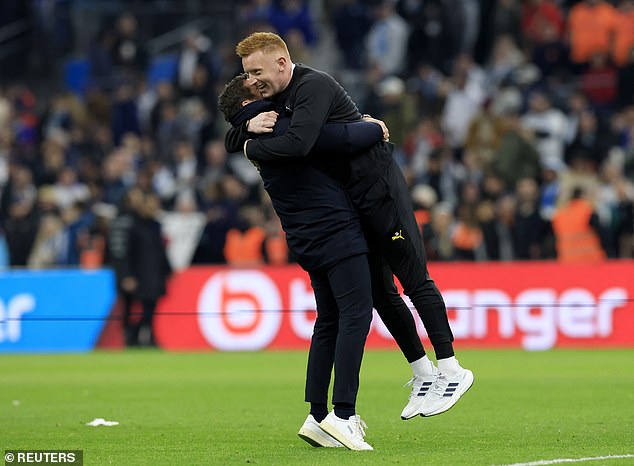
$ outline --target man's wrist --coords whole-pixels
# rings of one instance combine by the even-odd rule
[[[249,127],[250,119],[246,121],[245,124],[245,129],[248,133],[249,131]]]

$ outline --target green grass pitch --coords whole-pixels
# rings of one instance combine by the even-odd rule
[[[303,399],[306,352],[221,353],[167,353],[151,350],[94,353],[77,355],[0,355],[0,442],[3,449],[83,449],[85,465],[222,465],[226,464],[333,465],[351,464],[496,465],[544,460],[634,454],[634,350],[582,350],[529,353],[520,351],[466,350],[459,353],[461,363],[475,372],[475,385],[455,407],[440,416],[402,421],[399,416],[408,395],[409,366],[397,351],[368,351],[365,355],[357,410],[369,426],[366,438],[376,451],[356,452],[340,449],[312,448],[295,435],[309,410]],[[99,417],[120,422],[116,427],[89,427],[84,424]],[[608,465],[634,464],[634,457],[587,462]]]

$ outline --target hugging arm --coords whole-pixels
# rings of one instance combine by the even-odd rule
[[[309,155],[319,136],[322,126],[326,123],[335,94],[336,89],[320,78],[316,77],[306,79],[298,85],[295,91],[296,98],[290,125],[288,129],[284,134],[270,138],[261,138],[249,141],[245,147],[245,155],[250,159],[258,161],[278,161],[294,157],[303,157]]]
[[[312,151],[322,155],[353,153],[371,146],[384,138],[384,132],[379,124],[363,120],[349,123],[326,123],[321,129]],[[272,134],[256,134],[248,132],[245,124],[230,128],[225,136],[225,147],[228,153],[240,152],[243,150],[244,142],[248,139],[255,139],[261,137],[277,136],[282,135],[287,131],[290,125],[290,118],[280,118],[276,124]]]
[[[367,148],[381,141],[384,137],[383,130],[379,124],[362,120],[353,122],[343,123],[327,123],[322,126],[316,142],[310,153],[325,156],[354,153]],[[274,136],[285,133],[290,123],[290,118],[280,118],[276,124],[273,134]]]

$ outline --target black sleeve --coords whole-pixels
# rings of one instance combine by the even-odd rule
[[[282,159],[290,157],[301,157],[309,154],[318,138],[322,127],[327,120],[331,106],[336,94],[336,88],[330,83],[318,75],[299,82],[295,91],[295,105],[289,129],[283,135],[276,137],[249,141],[246,152],[249,159],[260,161],[269,161]]]
[[[236,128],[232,126],[227,132],[225,136],[225,148],[228,153],[242,152],[244,144],[246,140],[256,136],[251,134],[246,130],[246,124],[243,124]]]
[[[124,278],[125,276],[137,278],[139,273],[139,263],[137,254],[139,246],[139,239],[138,230],[135,220],[127,233],[127,246],[128,252],[126,256],[125,273]]]
[[[327,154],[340,153],[355,153],[360,150],[365,149],[379,142],[383,139],[383,131],[379,124],[363,121],[343,123],[328,123],[323,126],[319,136],[313,149],[314,152]]]

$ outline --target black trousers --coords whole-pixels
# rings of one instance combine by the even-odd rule
[[[157,298],[143,298],[141,301],[142,313],[138,321],[132,323],[131,314],[131,300],[124,303],[124,326],[126,345],[131,346],[135,346],[142,344],[145,346],[152,346],[156,345],[153,330],[153,321],[157,304]],[[143,328],[148,340],[143,341],[139,341],[139,336]],[[133,295],[129,295],[131,299]]]
[[[359,384],[359,376],[366,338],[369,331],[372,317],[372,302],[371,279],[368,264],[367,256],[363,254],[350,257],[321,272],[310,272],[310,277],[317,304],[317,317],[314,327],[308,358],[305,397],[306,402],[327,404],[329,387],[334,364],[333,404],[344,403],[355,406]]]
[[[425,354],[409,310],[397,292],[392,275],[397,277],[414,305],[425,327],[438,359],[453,356],[453,336],[448,320],[444,300],[428,272],[421,234],[415,219],[411,199],[404,176],[396,162],[392,159],[382,177],[361,196],[355,196],[355,207],[360,215],[371,254],[370,261],[372,276],[374,306],[410,363]]]

